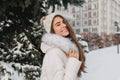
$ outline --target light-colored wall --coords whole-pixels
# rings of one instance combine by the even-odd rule
[[[86,3],[83,4],[83,7],[71,5],[69,3],[68,8],[66,11],[62,6],[59,10],[56,4],[56,7],[55,12],[60,12],[67,16],[67,18],[68,16],[70,21],[69,21],[73,28],[76,33],[81,33],[86,32],[97,33],[101,35],[102,33],[106,33],[110,34],[111,33],[115,33],[116,31],[116,27],[114,25],[114,21],[117,21],[120,25],[120,0],[86,0]],[[89,20],[91,20],[91,25],[89,25]],[[94,14],[96,11],[96,16],[94,16]],[[89,13],[91,13],[91,15],[89,18]],[[94,24],[96,20],[97,24]],[[86,14],[86,18],[85,16]],[[50,9],[49,10],[50,12]]]

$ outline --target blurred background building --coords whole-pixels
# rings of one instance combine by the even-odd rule
[[[70,22],[73,27],[75,32],[79,34],[80,33],[96,33],[100,35],[102,34],[106,34],[115,33],[117,30],[117,28],[114,23],[115,23],[115,21],[119,23],[120,25],[120,0],[84,0],[87,2],[85,3],[84,3],[82,7],[78,6],[70,5],[69,3],[68,8],[69,9],[65,10],[64,7],[56,6],[55,12],[60,12],[64,14],[65,16],[69,18]],[[50,9],[49,10],[50,12]]]

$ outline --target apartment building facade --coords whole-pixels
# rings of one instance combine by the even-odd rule
[[[86,3],[83,5],[82,10],[82,19],[83,25],[82,23],[83,31],[84,32],[89,32],[101,34],[104,33],[111,34],[109,33],[114,33],[118,30],[115,29],[117,29],[114,23],[116,20],[120,25],[120,0],[86,0]]]
[[[118,22],[119,25],[120,23],[120,0],[84,0],[87,2],[83,4],[83,7],[71,5],[69,3],[68,8],[69,9],[65,10],[64,7],[56,6],[55,12],[59,12],[62,13],[69,18],[70,22],[75,32],[76,33],[80,34],[81,33],[96,33],[100,35],[104,33],[110,34],[111,33],[115,33],[117,30],[117,28],[114,23],[116,22],[114,21]]]

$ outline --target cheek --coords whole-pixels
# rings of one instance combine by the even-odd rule
[[[53,28],[55,33],[60,33],[60,28],[59,27],[55,27]]]
[[[57,34],[61,34],[61,31],[59,29],[54,32]]]

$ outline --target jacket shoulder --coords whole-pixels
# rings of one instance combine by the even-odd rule
[[[53,47],[46,52],[46,53],[52,55],[60,55],[64,54],[65,56],[65,52],[61,49],[57,47]]]

